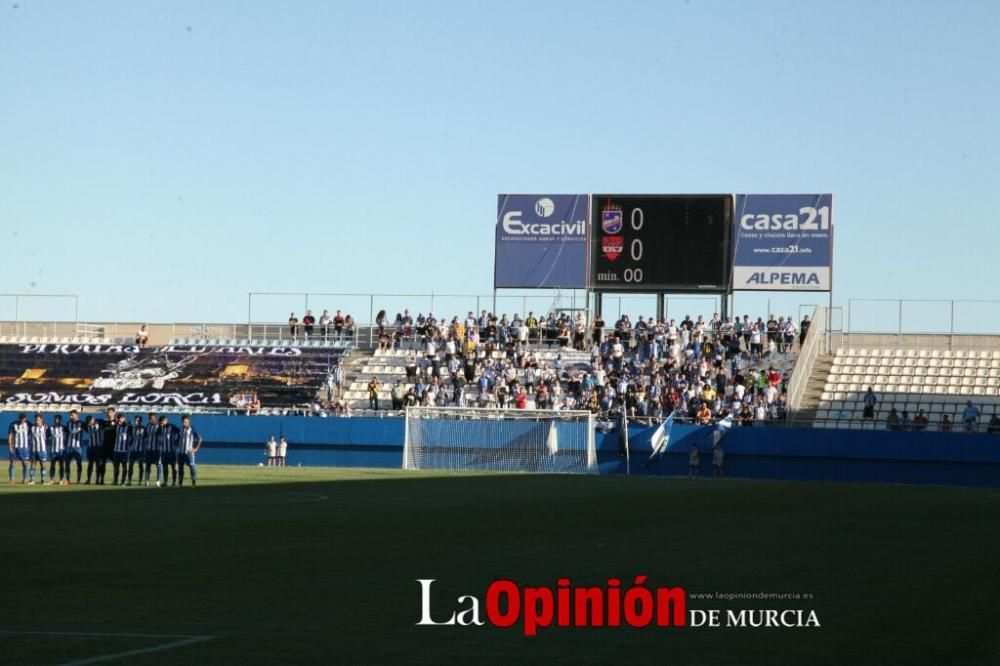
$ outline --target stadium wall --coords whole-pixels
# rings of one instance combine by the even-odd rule
[[[900,432],[758,427],[734,428],[724,436],[727,476],[760,479],[933,484],[1000,487],[1000,436],[985,434],[922,432]],[[369,418],[340,418],[198,415],[193,423],[206,442],[198,462],[224,464],[256,464],[264,461],[264,444],[269,436],[286,437],[289,443],[289,465],[401,468],[404,422],[401,417]],[[701,452],[701,475],[710,475],[712,427],[677,425],[665,454],[650,462],[650,441],[655,427],[630,426],[630,458],[632,475],[686,475],[689,449],[695,443]],[[619,433],[597,433],[598,463],[602,474],[624,474],[627,465],[619,453]]]

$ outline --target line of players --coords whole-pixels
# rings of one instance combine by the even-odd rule
[[[193,427],[189,416],[183,416],[180,428],[171,424],[167,416],[149,413],[146,424],[138,414],[130,425],[124,414],[108,407],[106,419],[97,419],[89,414],[83,422],[77,410],[72,410],[65,426],[60,415],[55,416],[51,425],[46,423],[43,415],[37,413],[32,424],[23,412],[8,428],[9,483],[14,483],[16,461],[21,463],[21,484],[34,485],[38,465],[41,484],[54,485],[57,474],[60,486],[71,483],[71,463],[76,463],[76,484],[81,482],[84,452],[87,460],[86,484],[104,485],[108,461],[113,465],[113,485],[132,485],[135,470],[138,466],[137,485],[149,486],[153,467],[156,467],[156,486],[161,487],[184,485],[185,466],[190,470],[191,485],[195,487],[197,479],[196,454],[202,444],[202,438]],[[50,466],[46,480],[46,463]]]

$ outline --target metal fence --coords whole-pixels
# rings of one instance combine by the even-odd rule
[[[1000,300],[944,299],[849,299],[847,303],[847,331],[851,333],[932,334],[995,334],[1000,332]]]

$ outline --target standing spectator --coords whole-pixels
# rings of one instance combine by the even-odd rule
[[[287,455],[288,443],[285,437],[281,435],[278,445],[278,466],[282,467],[286,467],[287,461]]]
[[[377,377],[373,377],[369,382],[367,388],[369,395],[369,406],[371,410],[379,410],[379,394],[380,384]]]
[[[603,330],[605,326],[605,322],[601,316],[597,315],[594,319],[592,325],[592,342],[594,347],[600,347],[603,339]]]
[[[324,309],[319,321],[321,334],[324,340],[328,339],[332,320],[331,316],[329,314],[328,310]]]
[[[336,388],[336,394],[338,398],[342,396],[342,392],[345,376],[345,369],[342,362],[338,361],[333,370],[334,383]]]
[[[288,323],[290,334],[293,339],[297,336],[299,321],[294,312],[289,315]]]
[[[405,391],[401,380],[397,380],[394,385],[391,391],[391,398],[392,410],[397,411],[403,409],[403,402]]]
[[[874,419],[874,413],[877,402],[877,398],[873,392],[873,388],[870,385],[863,399],[864,408],[863,411],[863,419]]]
[[[275,466],[277,457],[277,442],[272,434],[266,444],[267,466],[270,467]]]
[[[713,477],[718,477],[720,478],[724,476],[724,459],[725,453],[721,445],[721,442],[715,442],[713,446],[713,454],[712,458],[713,470]]]
[[[308,338],[312,336],[314,331],[315,322],[315,318],[312,313],[311,310],[307,310],[302,322],[305,337]]]
[[[142,324],[136,334],[135,344],[141,348],[146,346],[148,342],[147,324]]]
[[[811,322],[809,316],[805,315],[800,323],[799,330],[799,344],[800,348],[804,344]]]
[[[689,478],[695,478],[698,476],[700,463],[700,455],[696,444],[692,444],[689,454]]]
[[[973,405],[971,400],[968,400],[963,413],[963,420],[966,432],[971,432],[975,430],[980,413],[979,408]]]

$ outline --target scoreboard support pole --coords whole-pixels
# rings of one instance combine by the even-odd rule
[[[666,318],[666,299],[665,294],[661,293],[656,293],[656,316],[659,321],[664,321]]]
[[[602,317],[603,309],[603,293],[600,291],[593,291],[594,303],[594,319]]]

